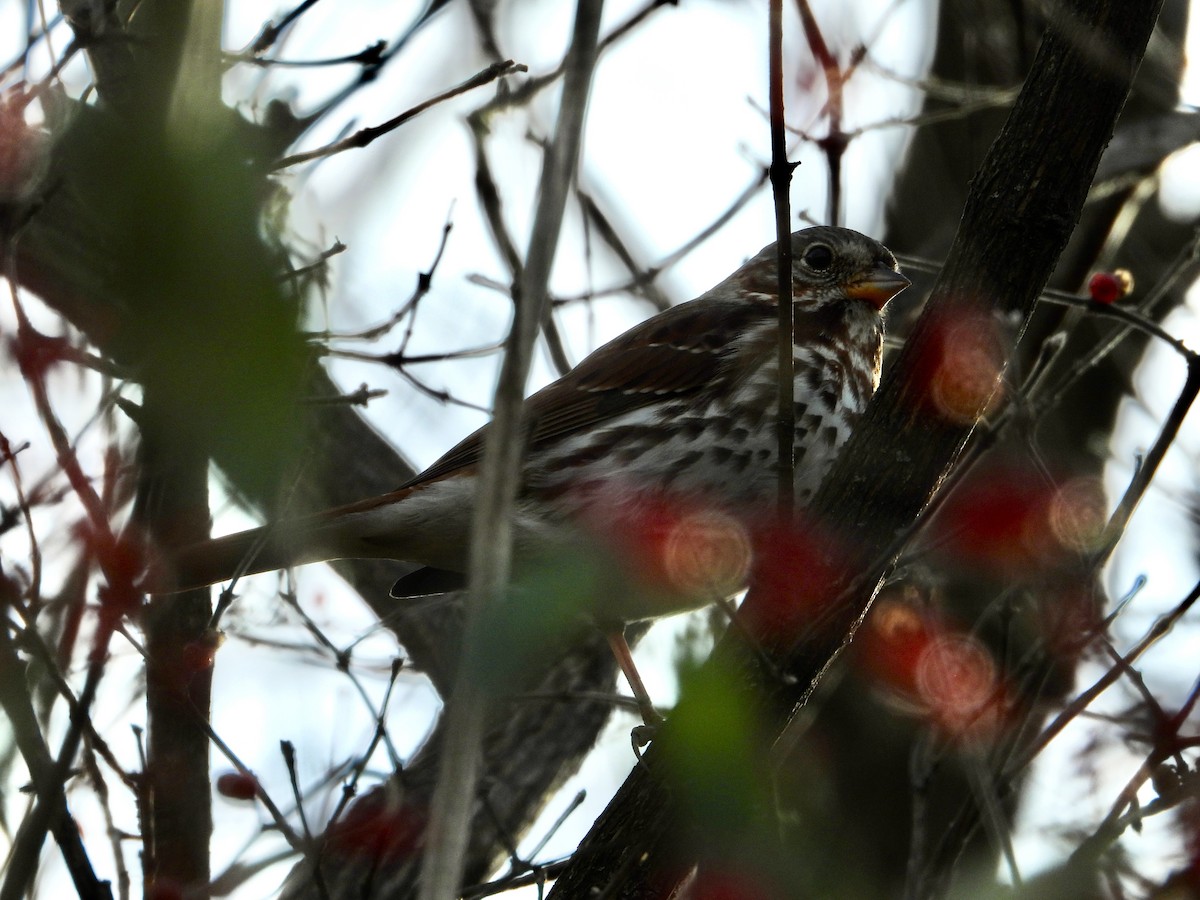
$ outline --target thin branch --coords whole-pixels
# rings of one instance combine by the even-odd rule
[[[841,128],[844,106],[844,85],[846,77],[833,54],[825,41],[807,0],[797,0],[797,6],[809,46],[826,82],[828,93],[827,109],[829,117],[827,137],[818,140],[817,144],[825,154],[829,171],[829,182],[830,188],[827,211],[827,224],[838,225],[840,220],[842,184],[842,162],[849,140]]]
[[[617,256],[620,262],[633,276],[628,283],[637,287],[656,310],[663,311],[671,305],[669,299],[653,283],[658,270],[653,273],[643,269],[635,259],[625,240],[620,235],[617,228],[592,196],[578,187],[575,194],[584,212],[585,220],[598,232],[601,239]],[[563,305],[564,298],[558,297],[553,300],[553,306]],[[587,297],[599,296],[598,292],[588,292]]]
[[[1200,394],[1200,366],[1194,358],[1190,358],[1185,383],[1155,441],[1139,466],[1105,528],[1093,557],[1095,567],[1099,568],[1109,557],[1124,533],[1129,521],[1144,495],[1170,447],[1174,444],[1186,416]]]
[[[638,290],[679,263],[741,212],[770,178],[770,167],[763,167],[759,174],[729,205],[719,216],[677,248],[661,259],[657,264],[647,267],[641,275],[609,287],[582,294],[564,295],[555,299],[555,304],[564,305]],[[472,281],[494,288],[499,286],[481,280],[479,276],[473,276]]]
[[[602,0],[579,0],[554,139],[545,157],[528,257],[515,292],[515,313],[510,343],[497,387],[494,418],[485,445],[473,522],[468,601],[468,621],[476,621],[489,605],[500,602],[508,581],[513,534],[509,515],[515,499],[523,443],[519,440],[524,389],[534,343],[548,307],[547,285],[559,237],[566,200],[577,164],[587,98],[596,60]],[[419,897],[423,900],[444,900],[459,893],[475,798],[487,692],[472,671],[470,648],[466,649],[446,713],[446,739],[430,815]]]
[[[366,69],[377,69],[381,63],[387,45],[386,41],[380,40],[356,53],[327,59],[313,60],[286,60],[274,58],[264,58],[251,53],[223,54],[223,60],[228,64],[241,63],[263,68],[273,67],[290,68],[309,68],[324,67],[348,64],[360,64]]]
[[[304,14],[314,7],[319,0],[304,0],[286,14],[278,23],[268,22],[260,33],[252,43],[250,52],[255,54],[263,52],[274,44],[283,32]]]
[[[17,654],[10,632],[10,622],[0,622],[0,703],[12,727],[15,741],[28,769],[39,809],[46,810],[48,822],[79,897],[88,900],[111,900],[110,883],[98,879],[92,867],[78,829],[67,807],[65,793],[66,770],[57,765],[45,743],[27,689],[27,674]],[[36,833],[37,819],[32,814],[22,824],[16,836],[8,862],[8,872],[0,897],[18,898],[31,881],[38,865],[42,838]]]
[[[487,67],[465,81],[411,108],[380,125],[364,128],[348,137],[323,147],[280,158],[270,166],[271,171],[276,171],[316,159],[331,156],[347,150],[365,147],[377,139],[389,133],[429,109],[447,100],[508,75],[527,71],[527,66],[506,60]]]
[[[27,444],[14,450],[7,437],[0,431],[0,459],[10,468],[12,481],[17,497],[17,501],[30,545],[30,585],[29,596],[36,597],[40,596],[42,572],[42,559],[41,548],[33,522],[32,509],[23,485],[20,470],[16,456]]]
[[[770,127],[772,154],[770,173],[775,213],[778,314],[777,359],[777,399],[776,428],[778,463],[778,512],[783,521],[791,521],[794,505],[794,478],[795,464],[793,446],[795,437],[794,372],[794,329],[793,320],[790,186],[794,166],[787,160],[783,75],[782,0],[772,0],[769,10],[769,65]]]
[[[344,405],[366,407],[372,400],[381,398],[388,395],[387,389],[370,389],[366,383],[362,383],[355,391],[327,397],[312,397],[304,398],[302,402],[307,406],[313,407],[318,406],[331,406]]]
[[[568,71],[568,62],[565,58],[558,66],[546,74],[532,77],[518,88],[504,96],[498,96],[483,109],[478,112],[485,117],[493,112],[526,104],[538,93],[552,85]],[[679,0],[652,0],[599,41],[598,53],[602,54],[618,41],[630,33],[654,12],[665,6],[676,6]]]
[[[485,111],[491,108],[486,106],[474,112],[469,118],[476,149],[477,165],[475,185],[491,235],[509,272],[514,287],[524,278],[524,266],[504,219],[499,191],[492,174],[485,142],[487,131]],[[543,334],[556,372],[560,377],[570,370],[571,365],[552,313],[552,307],[548,305],[542,324]],[[539,142],[545,155],[550,149]]]
[[[1159,617],[1139,642],[1120,658],[1119,664],[1114,664],[1090,687],[1081,693],[1057,715],[1027,747],[1005,769],[1000,782],[1005,783],[1011,782],[1032,763],[1033,759],[1075,718],[1123,675],[1124,671],[1167,634],[1200,599],[1200,582],[1193,590],[1169,612]]]
[[[1127,326],[1095,348],[1086,358],[1084,368],[1091,368],[1100,363],[1131,330],[1138,330],[1164,343],[1189,364],[1194,360],[1200,361],[1200,352],[1194,351],[1146,315],[1147,308],[1153,306],[1146,302],[1133,309],[1117,304],[1104,304],[1066,291],[1046,288],[1040,294],[1037,301],[1083,310],[1094,316],[1114,319]],[[941,273],[940,264],[918,257],[897,253],[897,257],[905,268],[936,275]],[[1182,252],[1188,258],[1197,258],[1200,241]],[[1186,274],[1186,270],[1177,272],[1168,279],[1173,285]],[[1053,390],[1057,394],[1066,389],[1066,385],[1061,384]],[[1152,296],[1160,298],[1164,293],[1157,289]]]
[[[324,356],[367,362],[381,363],[394,368],[410,365],[445,362],[455,360],[480,358],[493,355],[504,348],[504,344],[498,343],[448,352],[407,355],[400,353],[386,353],[378,354],[351,350],[332,348],[322,351]]]
[[[335,240],[334,244],[320,253],[314,261],[303,266],[289,269],[279,276],[281,281],[295,281],[318,272],[325,272],[328,268],[328,260],[346,251],[348,247],[339,240]]]

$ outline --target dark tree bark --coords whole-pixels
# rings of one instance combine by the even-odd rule
[[[761,714],[767,734],[778,734],[870,604],[880,578],[896,552],[895,539],[914,523],[970,437],[976,417],[955,422],[930,413],[927,378],[920,373],[937,352],[944,323],[960,316],[979,316],[992,323],[1016,322],[1012,336],[1019,337],[1079,218],[1101,154],[1110,139],[1157,16],[1159,2],[1061,4],[1048,27],[1021,95],[973,180],[958,231],[925,312],[813,504],[818,523],[841,537],[840,573],[831,585],[798,585],[823,595],[806,600],[822,613],[803,623],[803,635],[760,632],[765,652],[790,679],[771,677],[737,639],[728,635],[708,665],[731,665],[744,681],[742,694]],[[683,797],[707,786],[683,783],[669,765],[678,736],[673,727],[699,699],[686,693],[674,716],[598,822],[554,888],[555,897],[586,897],[597,891],[621,898],[659,896],[680,879],[711,843],[691,847]],[[743,612],[752,623],[770,619],[769,598],[753,591]]]
[[[893,708],[864,672],[857,643],[839,674],[813,701],[818,711],[807,735],[783,765],[780,806],[797,810],[788,840],[812,853],[807,883],[833,890],[854,881],[871,896],[893,893],[918,871],[925,881],[940,879],[939,865],[965,871],[995,871],[1000,848],[981,828],[949,857],[920,846],[922,833],[931,841],[947,834],[962,816],[978,819],[980,790],[972,783],[974,760],[937,746],[924,722]],[[1154,198],[1143,205],[1127,235],[1112,235],[1113,222],[1128,208],[1136,186],[1128,180],[1153,173],[1166,155],[1181,147],[1195,132],[1195,115],[1177,113],[1168,85],[1178,84],[1181,58],[1162,53],[1145,58],[1094,184],[1122,183],[1121,189],[1103,199],[1090,199],[1049,284],[1075,292],[1094,269],[1123,265],[1135,271],[1140,285],[1158,285],[1171,259],[1146,253],[1154,247],[1174,251],[1186,242],[1186,228],[1163,222]],[[941,261],[948,250],[972,177],[1006,118],[1007,109],[994,107],[918,125],[891,197],[884,243],[900,254]],[[998,661],[1039,659],[1046,678],[1028,679],[1024,703],[1032,710],[1052,708],[1072,683],[1074,658],[1052,659],[1041,630],[1013,626],[1023,618],[1018,607],[1049,609],[1061,604],[1062,584],[1000,585],[987,574],[937,554],[904,580],[922,601],[931,604],[929,584],[936,585],[936,607],[962,623],[993,622],[976,630]],[[1063,403],[1035,423],[1006,429],[973,464],[972,484],[1030,468],[1030,444],[1058,477],[1099,477],[1105,460],[1093,450],[1109,433],[1143,340],[1126,339],[1108,361],[1088,371]],[[937,49],[929,79],[941,84],[1002,91],[1020,83],[1037,46],[1030,24],[1040,22],[1040,4],[1024,4],[1024,15],[1009,2],[943,3],[939,10]],[[1069,371],[1116,323],[1078,315],[1053,375]],[[1009,382],[1012,386],[1028,371],[1029,351],[1065,322],[1061,306],[1040,308]],[[901,335],[932,287],[933,274],[910,273],[919,286],[894,300],[889,329]],[[1160,45],[1182,45],[1187,3],[1168,2],[1159,18]],[[1018,781],[1004,798],[989,798],[1010,828],[1021,786]],[[921,113],[944,113],[954,107],[930,95]],[[1119,253],[1099,260],[1107,241],[1116,239]],[[1003,676],[1007,682],[1023,676],[1007,664]]]

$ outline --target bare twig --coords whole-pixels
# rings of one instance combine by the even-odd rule
[[[264,58],[248,52],[236,54],[223,54],[223,59],[228,63],[242,63],[263,68],[271,67],[292,68],[311,68],[350,64],[358,64],[367,69],[379,68],[387,42],[380,40],[356,53],[334,58],[314,60],[287,60],[275,58]]]
[[[10,634],[10,622],[0,622],[0,703],[12,727],[15,740],[28,769],[38,803],[59,846],[68,871],[79,897],[89,900],[112,899],[109,883],[98,879],[92,867],[78,829],[68,810],[65,795],[66,769],[57,764],[50,754],[38,724],[27,688],[27,679]],[[38,818],[31,814],[22,824],[16,836],[8,862],[8,871],[0,897],[16,898],[21,896],[37,868],[42,840],[35,830],[39,824]]]
[[[610,247],[623,265],[633,276],[628,283],[640,291],[656,310],[664,310],[670,306],[670,301],[657,287],[653,282],[658,270],[652,272],[642,268],[619,233],[617,228],[593,197],[582,189],[577,189],[576,194],[584,213],[586,221],[596,229],[604,243]],[[560,297],[553,300],[555,306],[561,305],[565,300]],[[598,296],[598,292],[588,292],[588,298]]]
[[[496,392],[495,415],[485,446],[473,524],[469,587],[469,620],[478,618],[487,606],[501,601],[509,574],[512,534],[509,516],[514,502],[522,447],[519,439],[524,388],[535,338],[546,314],[548,280],[557,245],[566,199],[577,163],[587,97],[596,58],[602,0],[579,0],[555,136],[545,158],[529,252],[515,295],[516,307],[510,342]],[[479,755],[487,693],[466,662],[461,665],[447,709],[447,734],[430,816],[420,890],[421,900],[443,900],[459,892],[479,769]],[[472,658],[469,647],[462,655],[465,662]]]
[[[1139,642],[1121,657],[1120,664],[1114,664],[1090,687],[1081,693],[1043,729],[1040,735],[1016,757],[1004,771],[1003,781],[1007,782],[1016,778],[1057,735],[1097,697],[1120,678],[1125,670],[1168,633],[1174,626],[1200,599],[1200,582],[1169,612],[1158,618]]]
[[[608,287],[584,293],[559,297],[554,302],[560,306],[637,290],[677,264],[695,250],[745,208],[769,179],[770,167],[764,167],[759,174],[727,207],[719,216],[654,265],[647,267],[641,275]],[[475,277],[476,283],[486,283]],[[487,284],[493,288],[497,285]]]
[[[344,252],[349,248],[339,240],[336,240],[333,245],[320,253],[314,261],[303,266],[292,268],[280,275],[280,280],[295,281],[314,273],[327,271],[329,259]]]
[[[816,142],[825,155],[829,171],[829,194],[827,210],[827,224],[838,225],[840,219],[842,184],[841,163],[850,138],[841,129],[844,106],[844,85],[846,77],[824,38],[807,0],[797,0],[797,6],[809,46],[826,82],[829,97],[826,106],[829,118],[828,134]]]
[[[793,324],[790,186],[794,166],[787,160],[783,75],[782,0],[772,0],[769,12],[769,63],[770,121],[772,156],[770,171],[775,213],[778,310],[777,377],[777,397],[778,511],[784,521],[791,521],[794,504],[794,468],[793,445],[795,437],[794,376],[794,328]]]
[[[100,549],[95,556],[108,581],[106,600],[101,605],[84,686],[79,699],[80,717],[73,716],[56,758],[53,779],[61,787],[78,751],[86,719],[102,678],[110,642],[117,623],[126,612],[136,607],[138,596],[132,586],[133,571],[127,571],[118,563],[114,551],[117,541],[109,528],[103,503],[84,474],[68,438],[51,405],[43,373],[27,353],[19,356],[22,372],[65,474],[87,513],[93,539]],[[55,799],[52,795],[47,802],[39,802],[24,822],[12,852],[12,859],[29,859],[31,867],[10,866],[0,896],[4,900],[14,900],[25,892],[33,875],[38,850],[58,813]],[[17,338],[27,349],[41,338],[31,326],[13,287],[13,303],[18,323]],[[10,284],[16,286],[16,278],[10,278]]]
[[[1094,564],[1098,568],[1107,560],[1123,535],[1131,517],[1143,497],[1166,454],[1175,441],[1185,418],[1200,394],[1200,364],[1190,357],[1185,383],[1155,441],[1139,466],[1105,528],[1094,556]]]
[[[500,78],[514,73],[527,71],[526,66],[507,60],[489,66],[465,81],[411,108],[380,125],[364,128],[348,137],[320,148],[284,157],[276,161],[270,168],[275,171],[349,150],[364,147],[436,105]]]
[[[385,353],[379,354],[333,348],[323,352],[325,356],[368,362],[382,363],[391,367],[399,368],[405,365],[446,362],[451,360],[479,358],[492,355],[503,349],[504,344],[491,344],[483,346],[441,353],[433,353],[406,355],[402,353]]]
[[[261,53],[274,44],[282,33],[301,16],[315,6],[318,0],[304,0],[285,14],[278,23],[268,22],[251,45],[251,53]]]
[[[372,389],[364,382],[355,391],[329,397],[308,397],[303,400],[304,404],[310,406],[322,406],[345,405],[365,407],[373,400],[386,396],[389,392],[385,389]]]
[[[509,271],[513,286],[518,285],[524,277],[523,270],[524,266],[502,214],[502,203],[498,189],[492,176],[484,139],[487,132],[485,111],[491,109],[490,105],[475,111],[470,118],[477,156],[476,191],[480,199],[488,226],[498,250]],[[542,327],[553,365],[560,376],[572,368],[549,305],[544,314]]]

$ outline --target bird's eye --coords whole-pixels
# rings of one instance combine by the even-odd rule
[[[816,244],[808,249],[804,254],[803,259],[804,263],[811,269],[817,271],[823,271],[827,269],[832,265],[833,259],[833,252],[831,248],[823,244]]]

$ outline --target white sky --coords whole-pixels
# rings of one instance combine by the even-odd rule
[[[768,157],[767,123],[747,98],[765,107],[765,32],[763,4],[752,0],[685,0],[678,9],[667,7],[602,59],[591,104],[580,181],[614,216],[643,263],[656,263],[713,219],[754,179]],[[320,250],[339,237],[351,249],[334,262],[330,326],[347,331],[382,321],[405,299],[434,256],[444,218],[453,209],[455,228],[410,351],[442,352],[486,343],[502,336],[508,320],[508,299],[467,279],[476,273],[503,283],[507,275],[493,254],[474,200],[472,151],[462,117],[488,94],[486,89],[427,113],[370,148],[329,159],[293,182],[292,221],[298,240]],[[252,644],[244,636],[305,642],[295,620],[280,618],[268,597],[274,582],[266,576],[228,622],[231,638],[218,656],[213,723],[280,799],[289,794],[277,743],[296,740],[303,779],[316,779],[328,763],[364,746],[372,728],[370,713],[328,661]],[[465,78],[487,63],[462,36],[471,28],[463,3],[456,3],[419,37],[385,75],[313,132],[307,145],[318,146],[346,128],[374,124]],[[369,409],[376,424],[420,469],[487,417],[419,395],[373,366],[340,362],[334,369],[348,390],[364,382],[390,391]],[[916,76],[927,65],[934,0],[814,3],[827,28],[834,45],[876,37],[880,11],[891,9],[888,25],[871,45],[874,58],[894,71]],[[400,12],[422,4],[358,0],[353,4],[317,4],[285,44],[283,55],[297,60],[353,52],[401,30]],[[774,237],[769,192],[765,190],[729,226],[661,278],[658,285],[677,302],[711,286]],[[322,566],[304,569],[300,589],[307,609],[338,640],[372,634],[356,653],[363,680],[373,697],[381,697],[394,642]],[[522,142],[530,125],[544,135],[553,116],[553,95],[535,107],[536,120],[505,116],[494,122],[495,168],[503,172],[510,228],[522,241],[529,231],[539,155]],[[880,230],[882,196],[901,151],[902,130],[888,128],[855,142],[847,160],[846,224],[871,233]],[[536,72],[557,61],[570,22],[562,0],[502,2],[500,45]],[[567,852],[629,770],[628,722],[618,718],[598,751],[545,814],[549,820],[581,784],[590,796],[546,853]],[[1175,601],[1197,576],[1185,564],[1193,539],[1179,524],[1179,547],[1135,530],[1112,575],[1118,584],[1149,568],[1161,602]],[[227,99],[289,97],[301,110],[329,94],[330,80],[348,74],[307,69],[285,73],[238,70],[226,80]],[[639,302],[618,298],[561,313],[573,360],[651,312]],[[912,112],[918,100],[912,92],[864,68],[851,84],[849,126]],[[53,466],[19,382],[11,377],[0,381],[0,430],[35,443],[23,464],[33,473]],[[420,741],[437,704],[422,680],[406,675],[393,698],[393,736],[406,752]],[[484,407],[489,403],[497,361],[485,358],[421,372],[433,386]],[[620,281],[622,275],[602,256],[581,268],[577,225],[566,232],[553,285],[563,293]],[[255,808],[217,799],[216,872],[258,831],[261,819]],[[801,145],[792,207],[823,217],[825,172],[818,154]],[[124,723],[140,721],[141,711],[116,691],[97,709],[97,723],[133,768],[133,744]],[[268,1],[231,3],[226,46],[244,46],[277,8]],[[1182,210],[1200,209],[1200,160],[1194,150],[1164,173]],[[1037,826],[1054,811],[1031,809],[1022,860],[1045,861],[1047,846]],[[638,650],[644,660],[669,658],[673,632],[662,628]],[[82,416],[96,389],[65,376],[55,385],[60,397],[77,397]],[[1127,459],[1164,412],[1155,408],[1114,453]],[[652,693],[669,703],[675,684],[667,666],[646,671]],[[238,897],[268,896],[281,882],[278,867],[250,883]],[[794,90],[790,121],[807,128],[818,110]],[[609,0],[605,30],[641,5],[632,0]],[[137,661],[128,649],[113,662],[127,685],[137,680]],[[0,51],[9,59],[19,45],[17,29],[0,26]],[[1036,776],[1058,786],[1063,776],[1051,758]],[[532,388],[554,376],[544,356],[538,357]],[[1186,85],[1191,102],[1200,102],[1200,72],[1191,70]],[[246,524],[232,509],[216,526],[225,532]],[[9,558],[22,559],[19,535],[1,544]],[[1171,463],[1187,485],[1194,466],[1190,459]],[[0,24],[14,19],[16,2],[0,3]],[[1148,504],[1136,524],[1170,514]],[[58,895],[61,873],[49,877],[43,896]],[[124,809],[124,825],[136,831],[130,808]],[[1063,792],[1044,792],[1061,809]],[[1194,331],[1195,323],[1180,321],[1181,334]],[[0,329],[11,327],[4,308]]]

